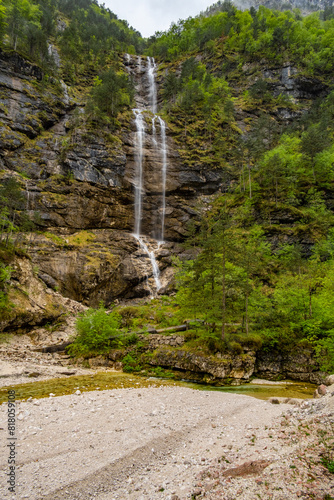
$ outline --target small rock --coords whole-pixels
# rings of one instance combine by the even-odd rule
[[[330,375],[326,378],[325,383],[328,387],[329,386],[334,384],[334,374]]]
[[[278,398],[271,397],[269,400],[270,403],[273,404],[280,404],[280,402]]]
[[[321,384],[317,389],[318,393],[322,396],[326,394],[327,393],[327,389],[325,385],[323,384]]]
[[[82,394],[80,390],[77,390],[75,393],[75,395],[81,395]]]
[[[50,393],[49,396],[49,397],[53,397],[56,395],[54,393]]]

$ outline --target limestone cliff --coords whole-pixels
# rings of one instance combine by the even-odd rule
[[[0,124],[0,174],[2,179],[15,175],[25,192],[26,204],[22,209],[40,215],[40,227],[44,233],[34,235],[29,251],[33,264],[39,267],[39,277],[47,286],[58,290],[65,296],[88,305],[97,305],[102,299],[107,305],[119,297],[133,298],[148,295],[153,282],[152,270],[149,260],[132,236],[134,229],[134,202],[136,157],[135,144],[135,125],[131,111],[124,115],[121,131],[112,135],[104,130],[88,128],[82,118],[85,104],[85,91],[67,87],[64,83],[50,78],[46,82],[41,70],[15,54],[0,53],[0,85],[1,89]],[[167,151],[168,169],[166,181],[165,244],[154,251],[160,267],[163,293],[172,280],[171,257],[181,252],[179,244],[187,235],[214,194],[233,186],[233,180],[228,172],[211,168],[199,162],[190,166],[182,160],[172,134],[167,128]],[[160,132],[158,122],[153,126],[152,113],[148,110],[144,115],[146,131],[143,149],[143,183],[142,232],[149,238],[157,238],[156,229],[161,210],[161,155],[157,152],[156,142]],[[300,103],[295,113],[288,106],[275,109],[276,119],[284,122],[291,121],[308,107],[313,99],[326,93],[326,87],[318,81],[305,79],[296,70],[288,65],[283,68],[261,68],[262,75],[271,85],[273,95],[286,94]],[[137,105],[145,105],[149,91],[147,59],[128,55],[121,62],[133,77],[137,92]],[[257,114],[256,109],[241,110],[236,111],[239,130],[247,130],[246,122]],[[244,66],[244,87],[250,86],[257,79],[258,65]],[[231,78],[230,84],[236,94],[240,90]]]
[[[118,136],[111,136],[100,130],[87,130],[81,116],[85,99],[72,89],[55,81],[44,82],[41,70],[16,55],[10,56],[2,54],[0,80],[2,103],[0,111],[1,127],[1,179],[14,175],[20,182],[26,194],[26,210],[31,214],[37,212],[41,219],[39,223],[46,234],[35,235],[29,252],[33,261],[40,269],[40,276],[48,286],[58,289],[66,296],[95,306],[100,300],[109,303],[119,297],[134,297],[148,294],[146,281],[151,279],[152,272],[145,256],[131,235],[134,225],[135,132],[131,114]],[[191,169],[183,165],[173,141],[168,136],[168,172],[166,188],[165,239],[169,243],[159,249],[156,256],[160,263],[163,285],[167,287],[171,277],[170,254],[179,253],[178,243],[187,235],[187,224],[198,217],[197,201],[200,194],[212,194],[220,188],[220,174],[199,168]],[[148,111],[144,118],[148,124],[144,149],[144,184],[145,198],[143,206],[142,233],[154,238],[161,199],[161,162],[152,133],[151,115]],[[147,94],[146,70],[139,70],[137,58],[132,58],[128,67],[142,87],[139,94]]]

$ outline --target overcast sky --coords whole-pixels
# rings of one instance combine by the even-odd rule
[[[197,15],[215,2],[215,0],[123,0],[100,0],[99,3],[104,4],[121,19],[127,20],[130,25],[141,33],[143,37],[148,37],[152,35],[157,31],[163,31],[169,28],[172,22],[176,22],[180,19],[185,19],[190,16],[193,17]]]

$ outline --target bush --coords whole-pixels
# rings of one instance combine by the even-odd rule
[[[226,343],[219,337],[214,335],[215,334],[204,334],[203,337],[204,344],[210,352],[214,354],[217,352],[224,352],[226,347]]]
[[[119,334],[121,319],[118,313],[114,312],[107,314],[105,308],[101,306],[97,310],[91,308],[79,315],[76,324],[77,335],[68,350],[69,354],[76,357],[83,355],[100,353],[109,349],[115,342],[119,345],[122,345]]]
[[[184,337],[186,342],[197,339],[199,335],[198,331],[189,329],[185,332]]]
[[[139,339],[137,334],[134,333],[123,337],[122,342],[127,346],[137,344]]]
[[[123,358],[122,362],[123,366],[123,371],[127,373],[137,372],[141,371],[142,367],[139,363],[139,361],[135,355],[128,354]]]
[[[233,341],[231,342],[230,342],[228,346],[229,350],[233,352],[235,354],[242,354],[243,352],[243,348],[241,344],[237,342]]]
[[[252,335],[244,336],[239,335],[235,336],[233,340],[234,340],[238,343],[243,347],[248,347],[246,348],[257,350],[261,348],[263,343],[262,339],[259,335],[253,334]]]
[[[127,327],[132,327],[133,325],[133,319],[138,317],[140,313],[138,307],[130,306],[126,306],[118,311],[122,319],[122,326]]]
[[[316,358],[320,365],[321,370],[331,373],[334,371],[334,331],[331,330],[326,338],[320,340],[315,344]]]

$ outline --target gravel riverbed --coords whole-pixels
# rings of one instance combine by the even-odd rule
[[[5,466],[1,475],[0,497],[4,499],[49,499],[148,500],[152,499],[179,500],[195,498],[230,499],[264,499],[325,498],[326,494],[334,493],[333,475],[319,462],[321,447],[317,442],[320,425],[333,426],[334,404],[334,389],[321,399],[301,402],[299,407],[286,404],[274,404],[247,396],[201,391],[175,386],[152,387],[97,391],[21,402],[17,402],[17,444],[16,497],[7,490]],[[2,443],[7,440],[7,406],[4,402],[0,408]],[[6,465],[9,449],[4,445],[1,449],[1,463]],[[309,465],[307,455],[309,447],[313,452],[313,465]],[[301,429],[305,421],[310,429],[304,434]],[[304,456],[300,464],[295,461]]]

